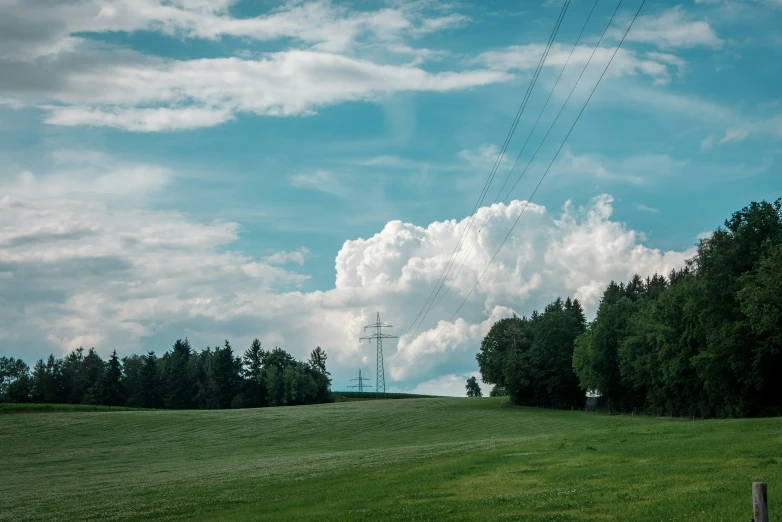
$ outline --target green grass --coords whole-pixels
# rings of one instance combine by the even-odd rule
[[[49,404],[27,403],[0,403],[0,414],[15,413],[30,413],[53,412],[75,412],[98,411],[104,412],[113,411],[149,411],[142,408],[134,408],[115,406],[87,405],[77,404]]]
[[[500,406],[501,399],[437,399],[361,401],[302,407],[212,411],[123,411],[0,416],[0,520],[117,519],[278,520],[541,520],[601,521],[746,520],[751,519],[751,481],[768,482],[772,520],[782,519],[782,419],[711,420],[693,422]]]

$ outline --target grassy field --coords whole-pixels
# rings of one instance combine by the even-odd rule
[[[782,519],[782,419],[717,420],[692,422],[500,406],[500,399],[437,399],[358,401],[303,407],[212,411],[133,411],[50,413],[0,416],[0,520],[116,519],[327,520],[605,520],[660,521],[703,520],[748,521],[751,517],[751,481],[768,481],[772,521]]]

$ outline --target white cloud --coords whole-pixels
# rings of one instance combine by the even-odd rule
[[[67,126],[87,125],[120,128],[126,130],[140,132],[148,132],[191,129],[218,125],[233,118],[231,112],[225,109],[202,108],[196,107],[170,108],[115,108],[108,110],[80,107],[49,107],[50,113],[45,119],[45,123]]]
[[[682,167],[687,166],[687,161],[678,160],[664,154],[652,154],[652,153],[621,158],[611,158],[598,154],[578,154],[573,152],[569,146],[565,146],[557,162],[552,169],[553,176],[563,175],[580,178],[591,176],[596,179],[601,180],[621,181],[638,185],[642,185],[680,171]]]
[[[742,141],[748,137],[749,133],[748,129],[742,128],[731,128],[726,131],[724,137],[719,141],[720,145],[731,142],[738,142]]]
[[[642,74],[651,77],[658,83],[667,83],[673,74],[680,75],[686,70],[686,61],[671,54],[655,52],[641,53],[623,48],[617,50],[613,47],[599,47],[594,53],[590,63],[590,70],[600,70],[607,65],[616,50],[616,55],[607,74],[617,76],[631,76]],[[474,61],[496,70],[506,71],[535,69],[544,51],[545,46],[541,44],[512,45],[503,49],[481,53]],[[580,45],[575,48],[569,62],[572,46],[554,43],[546,59],[545,66],[560,68],[568,63],[568,69],[580,70],[589,60],[595,47]]]
[[[399,91],[450,91],[509,80],[511,75],[498,71],[482,70],[430,73],[413,65],[385,65],[346,56],[314,51],[287,51],[267,55],[259,60],[244,60],[236,57],[182,61],[148,60],[138,63],[103,64],[97,68],[63,73],[65,87],[52,92],[50,97],[57,105],[43,105],[50,113],[47,121],[54,124],[108,126],[134,131],[153,131],[195,128],[223,123],[239,112],[270,116],[310,115],[319,107],[348,101],[371,100]]]
[[[213,2],[168,1],[164,0],[84,0],[52,3],[43,6],[8,0],[3,7],[10,24],[0,44],[0,56],[24,60],[55,54],[85,42],[74,34],[90,32],[94,33],[154,31],[182,38],[218,39],[225,35],[260,41],[268,41],[291,38],[324,51],[341,52],[355,47],[360,41],[398,43],[406,37],[415,37],[464,25],[470,18],[455,12],[444,16],[434,15],[410,2],[400,2],[393,6],[372,10],[354,10],[327,0],[290,1],[269,12],[250,18],[234,18],[228,10],[239,0],[220,0]]]
[[[753,134],[782,138],[782,115],[763,116],[742,112],[736,104],[722,104],[699,96],[679,93],[664,89],[659,89],[637,84],[628,89],[626,85],[614,85],[610,83],[605,86],[604,96],[613,102],[623,104],[632,110],[645,110],[657,116],[664,111],[668,119],[679,119],[688,123],[697,122],[710,129],[719,128],[728,129],[725,134],[732,140],[743,139]],[[701,143],[701,149],[706,150],[715,145],[715,136],[707,136]]]
[[[484,144],[474,149],[463,149],[457,155],[464,160],[475,169],[481,171],[490,172],[494,166],[499,156],[500,148],[493,144]],[[508,158],[507,154],[503,156],[501,164],[505,164]]]
[[[424,227],[393,220],[371,238],[347,240],[335,257],[335,287],[326,291],[303,292],[295,290],[308,276],[272,265],[285,260],[299,262],[290,251],[259,260],[230,250],[241,232],[238,224],[224,221],[202,223],[180,212],[153,209],[150,202],[156,193],[171,189],[176,177],[164,169],[141,165],[112,166],[103,156],[84,154],[86,163],[80,166],[76,152],[59,154],[60,170],[42,175],[23,174],[0,186],[0,334],[5,344],[16,346],[25,359],[25,346],[60,353],[80,346],[94,346],[105,355],[115,347],[122,353],[152,349],[163,351],[178,337],[188,336],[197,348],[229,338],[239,352],[257,335],[268,346],[280,345],[302,358],[317,344],[327,349],[337,385],[352,377],[358,361],[358,338],[379,309],[384,320],[402,328],[412,321],[447,262],[469,220],[434,222]],[[407,389],[442,375],[460,375],[475,371],[475,353],[481,339],[495,320],[513,313],[527,314],[558,296],[577,296],[591,315],[608,280],[626,280],[634,274],[666,273],[692,255],[692,251],[664,252],[643,246],[640,234],[611,219],[613,199],[603,195],[581,209],[568,203],[560,213],[532,203],[477,289],[450,327],[430,346],[443,322],[466,296],[525,203],[518,201],[493,207],[496,217],[479,234],[473,226],[464,248],[476,242],[447,295],[434,308],[415,337],[411,331],[400,339],[401,356],[392,342],[386,345],[389,384]],[[481,208],[476,219],[482,223],[493,209]],[[134,178],[118,191],[114,183],[130,176]]]
[[[282,250],[263,258],[263,261],[269,264],[280,265],[290,263],[295,263],[303,267],[305,260],[305,256],[309,254],[309,250],[304,247],[297,250],[291,251]]]
[[[318,191],[338,196],[346,196],[348,191],[338,175],[330,171],[324,170],[315,170],[317,171],[296,174],[289,177],[290,184],[297,188]]]
[[[642,15],[638,17],[626,38],[627,41],[653,44],[661,48],[690,48],[698,46],[704,46],[714,48],[721,48],[723,41],[716,34],[708,22],[703,20],[692,20],[680,5],[657,14]],[[622,28],[615,28],[609,33],[615,38],[621,37],[624,33],[625,24],[620,24]]]
[[[636,204],[636,210],[643,212],[646,212],[658,214],[660,213],[659,209],[654,208],[643,204]]]
[[[442,6],[434,10],[416,2],[402,2],[375,10],[353,9],[324,0],[307,2],[293,1],[253,18],[233,18],[230,9],[237,1],[87,0],[51,3],[44,8],[17,1],[6,2],[0,26],[0,104],[39,107],[47,112],[45,120],[49,124],[103,126],[139,132],[181,130],[219,125],[244,112],[264,116],[310,116],[320,107],[351,101],[375,101],[397,91],[450,91],[510,80],[512,75],[499,71],[473,70],[428,72],[419,66],[425,60],[442,58],[444,52],[415,47],[412,42],[422,35],[462,25],[469,19]],[[282,41],[283,50],[262,53],[240,52],[239,56],[182,60],[164,59],[90,39],[83,33],[132,32],[146,30],[182,38],[218,39],[228,35],[254,41]],[[411,64],[397,64],[399,54],[414,57]]]

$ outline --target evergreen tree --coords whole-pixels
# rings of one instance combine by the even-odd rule
[[[248,407],[259,407],[267,405],[267,394],[266,385],[264,379],[264,364],[267,354],[262,348],[261,343],[258,339],[254,339],[249,349],[245,351],[243,358],[244,369],[243,374],[245,378],[242,405]]]
[[[228,340],[226,340],[223,349],[216,348],[214,354],[214,369],[213,378],[217,404],[219,408],[230,408],[234,397],[238,391],[240,383],[241,359],[234,357],[232,348]]]
[[[143,407],[142,402],[142,391],[141,375],[144,363],[144,357],[134,354],[122,358],[122,373],[123,375],[121,383],[125,398],[125,405],[132,407]]]
[[[139,389],[140,405],[146,408],[163,408],[162,389],[158,359],[154,351],[149,351],[146,355],[142,357],[143,361],[139,377],[140,381]]]
[[[36,364],[33,371],[32,380],[33,391],[32,398],[33,402],[48,403],[57,403],[64,402],[65,398],[65,392],[62,368],[62,361],[54,358],[51,354],[45,362],[41,359]]]
[[[98,405],[103,403],[103,395],[101,386],[106,368],[106,364],[94,348],[90,348],[86,355],[81,362],[81,369],[80,374],[81,380],[80,384],[83,390],[82,398],[79,402],[85,404],[94,404]]]
[[[172,351],[166,354],[166,373],[165,386],[166,390],[165,403],[166,408],[177,409],[184,409],[189,408],[193,405],[194,385],[189,366],[192,351],[189,343],[186,338],[183,342],[181,339],[176,341],[172,348]]]
[[[121,405],[124,399],[123,395],[122,380],[122,366],[115,349],[111,355],[109,361],[103,374],[99,386],[102,404],[109,406],[116,406]]]

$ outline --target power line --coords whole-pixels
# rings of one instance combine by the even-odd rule
[[[569,5],[570,0],[566,0],[545,48],[529,86],[521,103],[498,156],[486,181],[479,197],[471,213],[467,228],[463,232],[454,249],[445,268],[439,277],[428,298],[414,320],[405,330],[402,334],[404,336],[414,326],[428,304],[437,288],[441,286],[444,281],[443,276],[452,264],[454,257],[461,245],[474,220],[476,210],[480,207],[485,197],[502,160],[522,114],[534,86],[556,35]]]
[[[596,7],[598,0],[595,0],[575,43],[570,52],[568,58],[548,96],[546,101],[527,137],[524,144],[506,178],[494,202],[496,203],[523,153],[549,102],[571,58]],[[569,95],[535,152],[514,184],[503,199],[503,202],[509,196],[529,167],[557,121],[574,90],[579,82],[612,22],[621,4],[621,0],[612,15],[590,57],[583,69]],[[438,301],[433,299],[424,313],[420,323],[414,332],[413,338],[423,323],[423,320],[431,309],[442,301],[455,282],[469,258],[470,253],[477,242],[478,236],[499,209],[492,209],[491,213],[483,222],[474,240],[464,254],[459,268]],[[437,297],[451,271],[449,271],[435,295]],[[404,351],[400,349],[397,353],[392,362]]]
[[[488,269],[510,236],[516,225],[528,206],[531,200],[537,192],[539,188],[562,149],[567,140],[599,85],[644,5],[646,0],[642,0],[641,4],[620,41],[582,108],[576,118],[557,151],[535,188],[518,217],[516,219],[492,258],[485,268],[468,294],[456,310],[444,327],[432,341],[428,344],[426,348],[401,366],[406,366],[414,361],[430,348],[432,345],[448,327],[451,322],[475,290]],[[622,1],[620,0],[617,10]]]
[[[477,211],[486,195],[502,161],[525,108],[555,39],[568,8],[571,0],[566,0],[558,18],[527,90],[498,156],[470,216],[467,226],[461,235],[447,263],[425,303],[412,322],[401,335],[405,336],[416,323],[423,312],[424,316],[412,336],[417,332],[431,307],[429,302],[433,303],[437,295],[444,284],[448,274],[451,270],[457,254],[473,224]],[[392,362],[399,356],[398,351]]]
[[[431,300],[433,301],[443,284],[452,266],[454,259],[474,221],[476,212],[485,197],[502,160],[522,114],[541,71],[568,7],[571,0],[567,0],[563,6],[554,28],[545,48],[529,86],[508,133],[498,156],[469,218],[468,225],[462,233],[444,269],[426,301],[414,320],[405,330],[402,335],[406,335],[415,324],[423,312],[425,316],[428,311],[424,313]]]
[[[505,187],[523,154],[529,141],[541,118],[569,63],[594,12],[599,0],[595,0],[591,9],[572,48],[564,65],[560,71],[559,75],[546,100],[517,157],[507,175],[492,205],[500,201],[505,201],[510,195],[515,187],[523,176],[527,169],[522,172],[513,186],[501,200],[499,199]],[[447,288],[438,301],[432,305],[435,306],[442,301],[458,277],[466,263],[479,235],[496,213],[498,209],[492,209],[491,213],[482,223],[475,238],[463,256],[463,261]],[[557,122],[561,110],[553,122]],[[527,165],[527,168],[534,158],[534,154],[533,157]]]

